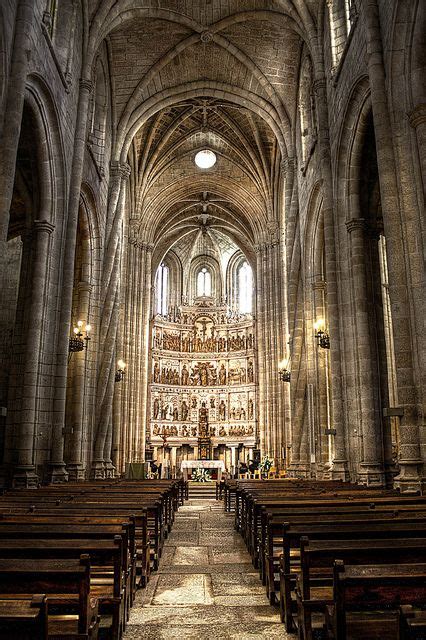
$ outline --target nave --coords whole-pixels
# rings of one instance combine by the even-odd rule
[[[234,529],[234,514],[225,513],[223,504],[212,497],[197,496],[192,499],[190,488],[189,501],[179,508],[172,531],[165,544],[158,572],[151,579],[146,590],[138,591],[123,640],[179,639],[194,640],[214,637],[218,640],[260,638],[290,638],[295,636],[286,634],[280,620],[278,608],[269,605],[265,590],[253,565],[241,537]]]

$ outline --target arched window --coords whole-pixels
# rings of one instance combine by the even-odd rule
[[[198,273],[197,278],[197,296],[211,296],[211,274],[209,270],[204,266]]]
[[[239,313],[252,313],[253,291],[253,279],[252,270],[247,261],[244,261],[238,270],[238,287]]]
[[[157,271],[155,288],[156,290],[156,313],[164,316],[167,314],[168,304],[169,282],[169,269],[163,262],[159,267]]]

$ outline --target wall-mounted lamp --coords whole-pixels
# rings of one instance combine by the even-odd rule
[[[117,370],[115,374],[115,382],[120,382],[123,380],[125,373],[126,363],[122,360],[118,360],[117,365]]]
[[[315,333],[315,337],[317,340],[318,346],[324,349],[330,349],[330,338],[329,334],[325,331],[324,326],[324,321],[321,319],[315,322],[314,327]]]
[[[88,343],[91,338],[90,338],[89,334],[91,330],[91,324],[86,324],[83,331],[84,322],[82,320],[78,320],[77,325],[73,329],[73,334],[69,341],[69,352],[72,353],[82,351],[86,348],[87,350]]]
[[[278,367],[278,371],[280,380],[286,382],[290,382],[291,378],[291,373],[289,369],[287,368],[288,366],[288,360],[284,360],[279,363]]]

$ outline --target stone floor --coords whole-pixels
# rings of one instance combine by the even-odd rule
[[[213,640],[232,639],[279,638],[283,640],[295,637],[285,635],[284,626],[280,623],[278,609],[270,606],[258,576],[254,569],[241,538],[233,529],[233,516],[225,513],[222,504],[212,499],[198,499],[187,502],[179,509],[172,532],[165,545],[159,571],[153,574],[146,590],[139,590],[124,637],[125,640],[146,639],[179,639],[192,640],[208,638]]]

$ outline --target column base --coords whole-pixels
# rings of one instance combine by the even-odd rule
[[[51,463],[49,466],[49,471],[48,478],[50,484],[59,484],[67,482],[69,478],[68,472],[67,472],[65,463]]]
[[[330,470],[330,474],[329,476],[331,480],[339,480],[347,483],[350,479],[347,460],[343,459],[337,459],[337,458],[332,461]]]
[[[408,461],[400,460],[399,463],[399,474],[394,477],[393,484],[394,488],[398,489],[402,493],[412,494],[415,493],[423,493],[425,489],[425,479],[420,476],[419,470],[422,464],[421,460]]]
[[[385,484],[386,488],[393,489],[394,487],[394,480],[397,475],[398,475],[399,471],[397,466],[395,463],[387,464],[385,462]]]
[[[358,473],[358,483],[363,485],[370,486],[383,487],[385,484],[385,476],[383,467],[381,464],[373,463],[360,463]]]
[[[111,460],[109,460],[105,462],[104,471],[104,477],[108,479],[115,478],[116,476],[116,469]]]
[[[67,463],[67,469],[69,477],[69,481],[85,481],[85,469],[82,463]]]
[[[21,465],[15,467],[13,474],[12,483],[13,488],[17,488],[34,489],[38,488],[39,484],[39,478],[35,471],[35,467],[32,465]]]
[[[105,479],[105,473],[104,462],[103,460],[101,461],[95,461],[92,463],[91,474],[91,478],[95,480],[100,480]]]
[[[311,477],[311,469],[309,463],[299,462],[297,463],[291,463],[288,468],[287,471],[288,476],[292,478],[299,478],[306,479]]]

